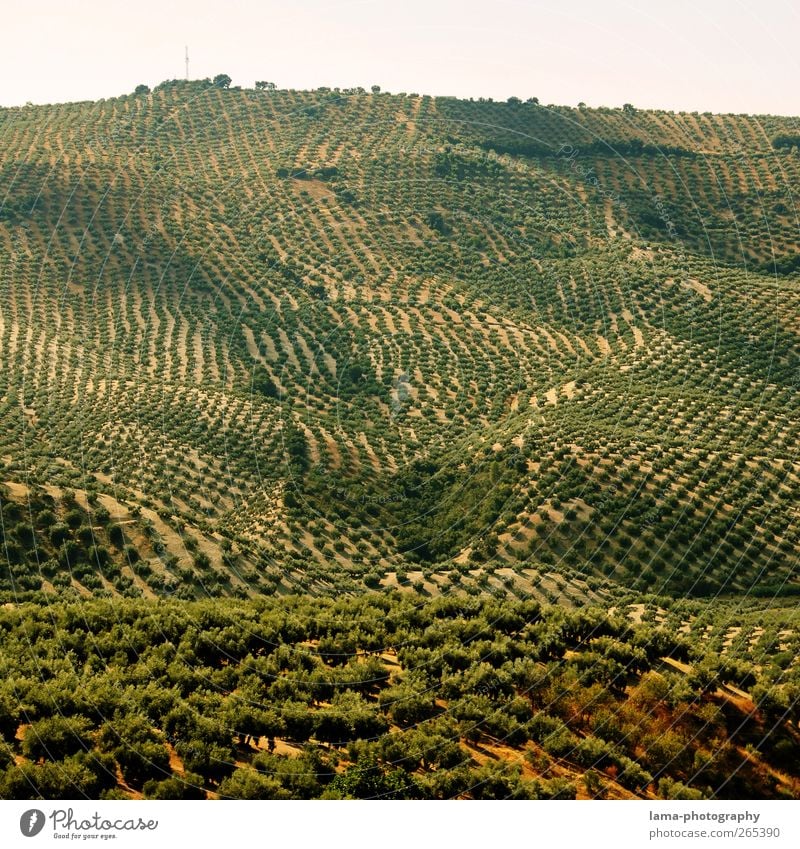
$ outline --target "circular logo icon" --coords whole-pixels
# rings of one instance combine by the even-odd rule
[[[38,835],[44,827],[45,821],[45,815],[41,810],[35,809],[30,809],[22,814],[20,821],[20,829],[23,835],[30,837]]]

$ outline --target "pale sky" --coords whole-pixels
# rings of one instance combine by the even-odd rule
[[[228,73],[235,84],[250,88],[257,78],[276,82],[279,87],[358,86],[380,85],[384,90],[473,97],[537,96],[542,103],[619,106],[628,101],[639,107],[800,115],[799,4],[790,0],[659,0],[604,0],[490,0],[359,0],[130,0],[3,0],[0,9],[0,105],[88,100],[131,92],[137,84],[184,77],[184,44],[189,46],[191,79]]]

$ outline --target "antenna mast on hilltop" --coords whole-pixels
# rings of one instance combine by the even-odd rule
[[[188,46],[185,47],[185,78],[187,82],[189,79],[189,60]]]

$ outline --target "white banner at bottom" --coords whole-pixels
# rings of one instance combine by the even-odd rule
[[[714,847],[738,849],[800,847],[800,801],[649,802],[645,801],[440,801],[436,802],[382,801],[73,801],[0,801],[0,847],[87,843],[156,849],[220,847],[227,849],[271,848],[290,849],[408,849],[466,847],[577,847],[637,849],[644,847]]]

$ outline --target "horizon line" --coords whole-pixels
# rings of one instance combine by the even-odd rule
[[[344,97],[369,96],[413,97],[456,100],[469,103],[528,106],[534,105],[546,109],[565,109],[578,112],[607,110],[623,112],[626,105],[631,105],[636,112],[647,112],[676,114],[794,118],[800,119],[800,114],[764,112],[743,112],[717,111],[713,109],[695,110],[625,104],[621,106],[595,105],[581,102],[576,105],[553,103],[543,103],[539,97],[532,103],[530,98],[521,98],[512,94],[507,99],[479,96],[463,96],[448,94],[433,94],[418,92],[392,92],[381,89],[375,92],[362,85],[332,87],[323,85],[311,88],[277,86],[272,92],[263,92],[253,86],[235,85],[228,87],[214,86],[211,76],[193,79],[177,78],[163,80],[148,89],[147,95],[167,86],[181,87],[202,83],[231,92],[251,92],[266,96],[276,92],[319,93],[338,93]],[[137,96],[133,90],[111,96],[49,102],[37,102],[29,101],[19,104],[0,104],[0,110],[12,110],[93,104]]]

